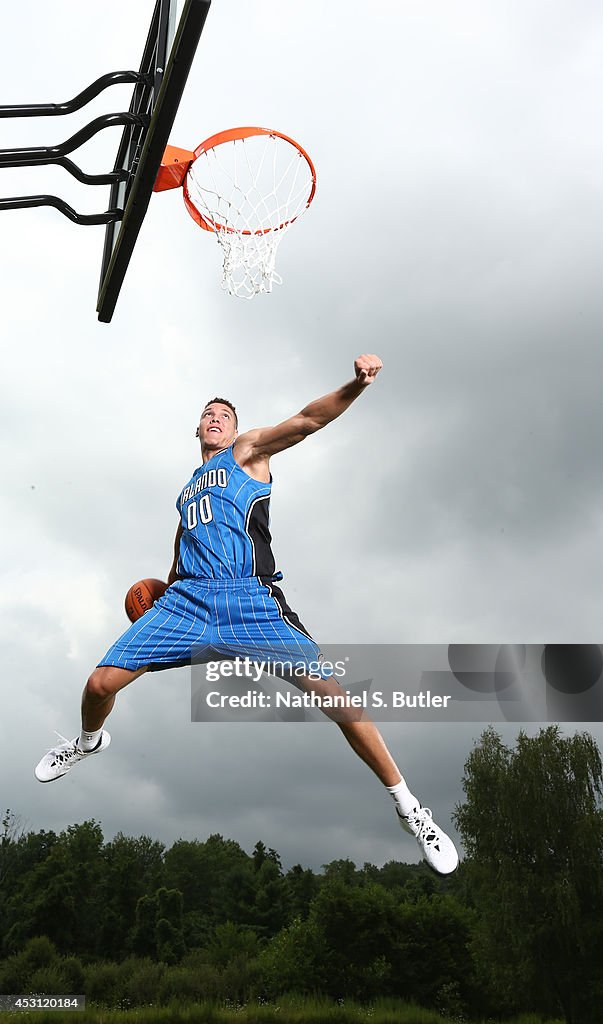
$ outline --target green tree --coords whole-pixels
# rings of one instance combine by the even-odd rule
[[[58,838],[54,832],[45,832],[21,834],[13,829],[15,822],[11,812],[7,811],[4,819],[0,853],[0,950],[7,956],[22,948],[25,942],[36,934],[33,904],[36,897],[35,888],[26,884],[33,870],[39,870]]]
[[[289,925],[281,930],[262,950],[258,958],[260,990],[263,996],[273,999],[285,992],[294,992],[303,995],[327,991],[330,974],[319,925],[312,919],[302,920],[296,917]]]
[[[157,920],[156,929],[157,955],[158,959],[168,964],[178,963],[186,951],[183,935],[183,901],[182,894],[179,890],[162,888],[157,891]]]
[[[156,932],[157,910],[157,896],[146,895],[139,898],[137,902],[135,914],[135,925],[132,937],[132,946],[136,954],[143,957],[156,955]]]
[[[165,884],[182,892],[185,909],[184,932],[203,933],[206,921],[208,929],[227,920],[243,924],[250,923],[256,890],[252,860],[234,840],[225,840],[221,835],[213,834],[205,842],[178,840],[165,854]]]
[[[393,968],[394,994],[447,1012],[464,1013],[473,999],[473,968],[470,947],[474,916],[451,895],[436,895],[420,896],[412,902],[405,901],[398,907],[398,933],[390,956]]]
[[[308,931],[316,936],[315,956],[322,961],[322,966],[315,962],[314,975],[321,981],[324,991],[335,997],[349,996],[361,999],[390,994],[391,952],[399,935],[398,904],[393,894],[376,884],[350,885],[339,876],[331,874],[312,903],[308,920]]]
[[[171,965],[178,963],[181,959],[185,951],[185,947],[181,930],[176,927],[166,918],[161,918],[157,921],[156,930],[156,940],[157,956],[158,960],[166,964]]]
[[[105,845],[103,852],[103,874],[102,887],[104,909],[100,923],[99,954],[114,959],[124,955],[131,947],[136,918],[137,903],[144,895],[157,891],[163,880],[163,844],[145,836],[133,838],[118,833],[113,840]]]
[[[29,979],[36,970],[52,966],[58,960],[58,953],[53,943],[46,936],[39,936],[29,940],[21,951],[10,956],[0,963],[0,991],[4,993],[12,993],[28,991]]]
[[[205,951],[208,962],[223,969],[234,962],[247,961],[256,957],[259,951],[259,944],[256,932],[247,927],[227,922],[216,927],[213,935]]]
[[[18,815],[7,809],[0,822],[0,894],[15,863],[19,840],[24,832],[22,822]]]
[[[323,865],[324,877],[327,882],[336,879],[349,886],[360,885],[360,875],[357,871],[355,863],[349,859],[338,859]]]
[[[252,915],[253,926],[258,936],[269,938],[275,935],[285,924],[288,918],[289,890],[283,876],[280,858],[274,849],[267,849],[262,842],[257,842],[252,855],[254,871],[255,894]]]
[[[135,952],[141,956],[153,956],[167,964],[174,964],[180,961],[186,950],[183,931],[183,903],[182,894],[179,890],[162,887],[156,891],[154,895],[143,896],[138,900],[136,908],[136,923],[132,938],[132,944]]]
[[[602,1020],[603,982],[603,813],[601,809],[603,782],[601,757],[593,738],[585,733],[563,738],[558,726],[550,726],[532,738],[520,732],[515,750],[507,747],[492,727],[485,731],[466,763],[463,783],[466,796],[455,816],[468,856],[463,870],[480,919],[474,947],[477,964],[485,983],[490,982],[497,1009],[563,1013],[567,1024],[593,1024]]]
[[[310,905],[319,888],[319,881],[311,869],[303,869],[301,865],[295,864],[287,873],[285,879],[288,892],[288,905],[291,918],[305,919],[308,915]]]
[[[26,866],[29,856],[21,857],[24,869],[6,902],[6,931],[4,943],[7,952],[20,948],[27,939],[36,935],[47,935],[62,953],[96,954],[100,932],[94,925],[102,917],[103,903],[101,894],[103,837],[100,826],[92,820],[70,827],[45,846],[45,841],[40,842],[40,837],[33,837],[29,848],[21,852],[30,855],[35,848],[43,855],[34,865]]]
[[[375,869],[377,873],[376,881],[387,889],[398,892],[405,900],[414,901],[423,896],[430,896],[442,890],[444,880],[437,877],[424,863],[418,864],[406,864],[393,861],[387,863],[380,869]]]

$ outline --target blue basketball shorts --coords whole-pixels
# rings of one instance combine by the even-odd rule
[[[332,676],[332,669],[321,665],[321,653],[317,644],[288,605],[281,590],[271,580],[250,577],[233,580],[191,579],[178,580],[168,588],[164,595],[112,645],[97,667],[112,666],[134,671],[144,666],[152,671],[206,662],[248,657],[252,661],[266,663],[278,669],[269,674],[287,676],[287,666],[292,664],[299,674],[303,665],[309,673],[325,678]]]

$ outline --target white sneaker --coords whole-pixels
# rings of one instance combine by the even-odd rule
[[[49,750],[42,758],[36,767],[34,773],[37,780],[43,783],[53,781],[67,774],[75,764],[92,755],[100,753],[109,746],[111,740],[109,732],[103,731],[99,743],[93,750],[86,752],[82,751],[77,744],[77,738],[72,741],[67,740],[61,734],[57,734],[63,743]]]
[[[459,862],[458,854],[453,842],[433,821],[432,812],[429,808],[423,807],[417,808],[405,817],[396,805],[396,809],[402,828],[415,837],[425,860],[432,869],[439,874],[446,875],[455,871]]]

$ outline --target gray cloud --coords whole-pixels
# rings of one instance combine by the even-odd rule
[[[272,296],[238,304],[221,293],[219,246],[193,225],[176,193],[154,196],[112,326],[98,325],[93,314],[103,231],[76,228],[49,210],[2,213],[3,265],[0,286],[4,350],[0,389],[2,616],[5,692],[2,714],[3,800],[37,828],[59,828],[88,816],[102,821],[107,837],[119,829],[172,840],[220,831],[250,848],[259,837],[294,861],[316,866],[337,857],[376,861],[416,857],[377,782],[345,747],[334,726],[192,726],[187,672],[164,673],[138,681],[118,699],[111,751],[54,786],[38,786],[31,770],[56,728],[75,736],[82,681],[125,624],[122,596],[135,579],[167,573],[176,523],[174,497],[199,459],[193,432],[201,404],[216,391],[236,401],[244,428],[280,420],[348,378],[359,351],[379,351],[386,365],[378,382],[343,419],[274,462],[273,530],[288,600],[319,639],[372,642],[596,642],[600,619],[601,479],[599,464],[603,252],[600,119],[602,14],[584,0],[567,9],[545,3],[399,5],[380,0],[367,12],[312,0],[301,9],[234,0],[213,6],[172,137],[187,148],[229,124],[261,122],[296,135],[315,159],[319,176],[316,203],[284,240],[278,259],[285,282]],[[101,14],[65,0],[25,25],[20,7],[7,12],[6,36],[37,49],[34,67],[15,42],[3,71],[3,102],[63,100],[109,69],[137,65],[146,30],[149,3],[106,4]],[[383,731],[412,786],[444,821],[459,798],[463,763],[479,727],[389,725]],[[107,190],[88,191],[57,168],[2,171],[3,195],[55,191],[81,210],[102,208]],[[99,99],[88,112],[46,122],[3,122],[3,146],[58,142],[108,106]],[[86,170],[112,165],[117,135],[108,133],[81,151]],[[108,103],[128,106],[130,90],[115,90]]]

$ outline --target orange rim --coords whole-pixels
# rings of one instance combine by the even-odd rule
[[[304,210],[310,205],[314,197],[316,189],[316,173],[314,165],[309,155],[302,146],[290,137],[276,130],[254,126],[234,128],[217,133],[202,142],[194,151],[194,158],[191,162],[189,172],[197,158],[224,143],[240,141],[253,136],[264,135],[280,138],[293,146],[306,161],[310,169],[312,184]],[[212,232],[219,230],[245,235],[260,234],[266,234],[283,228],[294,222],[300,214],[283,222],[276,227],[270,227],[253,231],[246,229],[239,232],[235,229],[207,219],[201,214],[191,199],[188,187],[188,171],[183,184],[184,201],[190,215],[197,224],[205,230]]]

